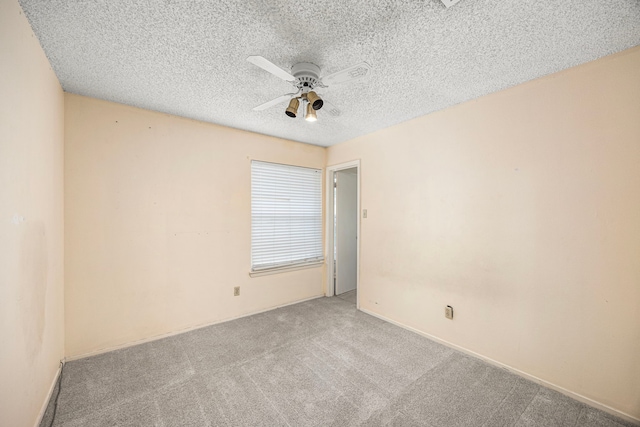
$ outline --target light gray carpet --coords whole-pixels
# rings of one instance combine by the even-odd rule
[[[352,290],[336,296],[341,299],[345,301],[349,302],[355,305],[356,304],[357,296],[357,292],[356,290]]]
[[[488,426],[568,426],[575,427],[630,426],[630,424],[512,374],[356,310],[354,304],[339,298],[320,298],[268,312],[204,328],[172,337],[68,363],[65,365],[55,426],[292,426]],[[41,426],[49,426],[52,409],[51,402]]]

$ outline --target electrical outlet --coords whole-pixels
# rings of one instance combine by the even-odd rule
[[[235,287],[234,288],[234,296],[239,296],[240,294],[240,288],[241,287],[237,286]]]
[[[445,317],[449,319],[453,319],[453,307],[452,307],[448,305],[445,308]]]
[[[363,218],[366,219],[367,217],[367,209],[363,209]]]

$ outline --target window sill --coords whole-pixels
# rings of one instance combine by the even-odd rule
[[[308,264],[300,264],[292,266],[282,267],[277,267],[275,268],[256,271],[252,271],[249,273],[250,277],[257,277],[287,272],[306,269],[312,268],[316,268],[324,265],[324,260]]]

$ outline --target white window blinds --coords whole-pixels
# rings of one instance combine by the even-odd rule
[[[251,198],[252,230],[251,239],[252,271],[255,272],[315,263],[323,261],[322,238],[322,170],[256,161],[251,162]]]

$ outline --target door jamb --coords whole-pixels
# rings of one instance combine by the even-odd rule
[[[341,170],[350,169],[355,167],[357,170],[357,187],[356,191],[357,205],[357,229],[356,274],[356,308],[360,309],[360,249],[361,235],[360,231],[361,227],[361,207],[360,203],[361,195],[361,176],[360,159],[329,166],[326,167],[326,219],[326,233],[325,237],[326,247],[326,272],[325,295],[326,297],[334,296],[333,275],[334,221],[333,178],[334,172]]]

